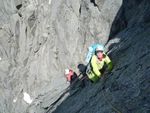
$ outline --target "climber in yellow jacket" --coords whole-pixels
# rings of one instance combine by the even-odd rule
[[[105,69],[104,70],[105,66],[104,66],[106,63],[108,71],[111,71],[113,67],[112,63],[110,59],[104,52],[104,47],[102,46],[98,46],[95,51],[95,53],[92,57],[90,61],[90,66],[91,68],[90,72],[87,73],[89,79],[93,82],[94,82],[98,81],[101,76],[103,73]]]

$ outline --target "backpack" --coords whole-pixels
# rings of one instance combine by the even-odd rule
[[[92,68],[92,67],[91,63],[89,62],[87,65],[86,69],[86,73],[88,76],[93,69]]]

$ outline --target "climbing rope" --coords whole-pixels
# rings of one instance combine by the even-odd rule
[[[122,113],[119,109],[112,105],[113,104],[109,101],[107,99],[104,93],[104,91],[102,91],[102,96],[103,94],[104,99],[110,106],[116,113]]]
[[[75,83],[77,83],[78,80],[80,81],[84,80],[87,76],[85,76],[80,79],[78,79],[81,74],[82,74],[81,72],[78,76],[78,78],[75,79],[72,84],[58,94],[62,93],[57,100],[50,105],[47,109],[45,113],[47,113],[52,109],[55,104],[57,104],[58,101],[69,91],[71,87],[73,87]],[[109,106],[117,113],[122,113],[120,110],[113,105],[112,104],[107,98],[104,93],[104,91],[102,91],[102,96],[103,94],[104,99]],[[105,84],[106,79],[107,79],[110,77],[106,77],[108,78],[105,78],[104,82]],[[105,75],[109,74],[107,73],[103,74]]]
[[[114,106],[107,98],[104,93],[104,91],[102,91],[102,94],[104,99],[109,106],[117,113],[122,113],[119,109]],[[104,75],[104,77],[107,77],[103,79],[105,80],[104,81],[103,86],[105,83],[105,81],[111,76],[105,76],[109,74],[107,71]]]
[[[77,79],[83,74],[81,73],[77,76],[79,77],[75,79],[72,83],[73,84],[71,84],[65,89],[63,90],[58,94],[62,93],[57,100],[50,105],[47,109],[45,113],[47,113],[52,109],[55,104],[57,104],[58,101],[69,91],[70,91],[70,90],[74,85],[74,84],[78,82],[76,81],[81,81],[86,78],[86,76],[80,79]],[[56,96],[58,96],[57,94]],[[54,98],[54,97],[53,96],[53,98]]]

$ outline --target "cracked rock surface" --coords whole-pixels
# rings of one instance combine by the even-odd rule
[[[0,99],[0,113],[117,113],[118,111],[122,113],[150,113],[150,75],[150,12],[150,0],[68,0],[0,0]],[[98,42],[106,45],[106,51],[113,61],[114,67],[113,71],[100,79],[98,83],[93,84],[86,80],[86,87],[80,87],[80,81],[75,85],[77,86],[68,92],[65,92],[69,84],[67,84],[64,75],[64,69],[70,67],[78,73],[77,65],[81,63],[85,64],[85,56],[87,52],[87,47],[92,44]]]

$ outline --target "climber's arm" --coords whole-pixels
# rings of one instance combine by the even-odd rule
[[[112,61],[110,59],[106,54],[105,59],[105,61],[108,66],[108,70],[111,71],[112,71],[113,67]]]
[[[98,67],[97,63],[97,59],[95,55],[92,57],[91,63],[94,74],[96,74],[99,78],[101,75],[101,74]]]

